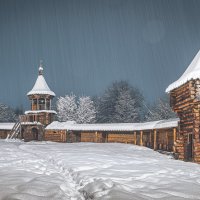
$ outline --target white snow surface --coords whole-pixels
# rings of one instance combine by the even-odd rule
[[[21,200],[45,200],[69,199],[73,200],[86,199],[107,200],[105,199],[116,200],[149,200],[153,199],[166,200],[193,200],[200,199],[200,165],[192,163],[170,159],[170,157],[159,153],[147,148],[129,144],[107,143],[102,144],[98,143],[68,143],[36,142],[24,143],[19,141],[13,142],[6,142],[0,139],[0,200],[12,200],[16,199]]]
[[[33,114],[44,113],[42,112],[47,113],[52,113],[57,114],[57,112],[53,110],[29,110],[24,112],[26,113],[24,114]]]
[[[184,84],[188,81],[192,80],[193,79],[200,79],[200,51],[199,51],[192,61],[191,63],[181,77],[176,81],[171,84],[167,87],[166,92],[168,93],[172,90],[177,88]]]
[[[55,96],[55,93],[52,91],[50,89],[46,82],[46,81],[43,75],[39,75],[32,90],[27,93],[28,97],[29,95],[38,94],[45,94],[53,96]]]
[[[172,119],[156,121],[141,123],[120,123],[100,124],[73,124],[68,122],[61,122],[55,121],[46,127],[47,130],[65,130],[84,131],[129,131],[146,130],[159,129],[166,128],[177,127],[179,119],[178,118]]]
[[[15,124],[16,123],[0,123],[0,130],[12,130],[12,129]]]

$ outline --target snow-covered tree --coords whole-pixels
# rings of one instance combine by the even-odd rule
[[[58,116],[58,120],[61,121],[75,121],[78,123],[90,123],[95,122],[96,118],[96,112],[94,104],[90,97],[86,96],[87,97],[80,97],[78,101],[78,106],[77,104],[75,95],[71,94],[72,95],[67,95],[64,97],[59,97],[56,104],[57,108]]]
[[[57,108],[58,116],[58,120],[61,121],[77,121],[77,117],[76,113],[77,111],[76,96],[72,94],[71,95],[67,95],[64,97],[59,97],[56,104]]]
[[[138,113],[138,108],[136,106],[136,100],[132,98],[129,91],[125,90],[121,90],[119,93],[118,100],[117,98],[115,109],[114,120],[118,123],[127,122],[133,122],[138,121],[139,114]]]
[[[13,109],[6,105],[2,103],[0,103],[0,122],[14,122],[18,119],[17,118],[16,114],[15,114]]]
[[[94,103],[98,105],[97,120],[97,121],[101,123],[105,123],[124,122],[136,122],[141,120],[141,112],[143,105],[143,97],[139,90],[135,88],[130,85],[125,81],[114,82],[104,93],[103,95],[99,100],[98,98],[98,103]],[[119,110],[122,109],[121,111]]]
[[[146,116],[146,121],[152,121],[166,119],[173,118],[177,117],[175,113],[172,110],[169,103],[169,98],[166,96],[163,97],[158,99],[149,109],[149,111]]]
[[[87,96],[85,97],[80,97],[78,101],[77,116],[77,122],[80,123],[94,123],[96,118],[96,113],[94,105],[94,103],[91,99],[91,98]]]

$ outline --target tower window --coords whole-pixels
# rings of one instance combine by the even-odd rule
[[[41,98],[38,100],[39,110],[44,110],[45,108],[45,99],[43,98]]]
[[[36,104],[37,104],[37,99],[33,99],[33,103]]]

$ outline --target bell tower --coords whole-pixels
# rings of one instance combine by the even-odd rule
[[[43,75],[44,68],[43,67],[42,61],[40,61],[40,63],[38,71],[38,76],[34,86],[33,86],[32,90],[27,93],[27,95],[30,101],[31,109],[25,112],[25,114],[29,116],[29,120],[33,122],[39,122],[45,126],[49,124],[54,120],[56,113],[53,109],[52,111],[52,100],[55,96],[55,92],[51,91]]]

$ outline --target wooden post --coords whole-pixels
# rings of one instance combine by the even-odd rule
[[[62,142],[66,142],[67,138],[66,139],[67,133],[66,129],[64,132],[64,141]]]
[[[98,141],[98,134],[96,130],[95,134],[96,144]]]
[[[148,143],[149,141],[149,146],[147,147],[152,148],[152,143],[151,145],[152,141],[151,138],[152,140],[152,131],[150,130],[149,139]]]
[[[45,100],[45,110],[47,110],[46,101],[46,97]]]
[[[151,145],[152,140],[151,142],[152,132],[150,129],[150,136],[149,141]]]
[[[158,131],[154,130],[154,150],[158,149],[157,148],[157,132]]]
[[[140,131],[140,146],[143,146],[143,131]]]
[[[173,152],[176,152],[175,145],[176,140],[177,136],[177,129],[175,128],[173,128]]]
[[[137,134],[136,136],[137,132],[135,130],[134,132],[134,143],[136,146],[137,142]]]
[[[38,97],[37,99],[37,110],[39,110]]]
[[[168,133],[166,129],[166,137],[165,135],[166,139],[166,150],[168,150]]]
[[[33,98],[31,101],[31,110],[33,110]]]

